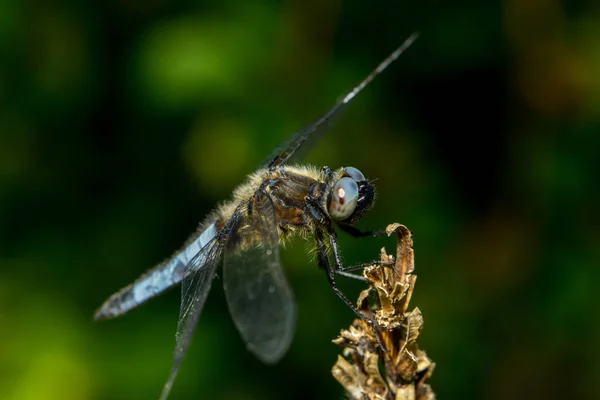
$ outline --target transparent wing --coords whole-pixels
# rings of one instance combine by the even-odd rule
[[[215,272],[221,258],[221,248],[215,236],[187,265],[185,271],[185,276],[182,283],[182,294],[179,319],[176,336],[176,344],[174,352],[172,369],[169,377],[163,389],[160,400],[166,400],[170,391],[180,365],[190,342],[195,327],[210,289]]]
[[[299,157],[314,144],[317,140],[326,130],[336,116],[340,114],[347,104],[378,75],[384,70],[406,50],[418,36],[418,33],[414,33],[397,48],[374,70],[358,85],[345,95],[327,112],[319,118],[298,131],[276,148],[274,152],[261,164],[260,168],[275,168],[285,163],[291,159]]]
[[[316,120],[296,132],[277,147],[263,162],[259,168],[275,168],[285,163],[290,160],[299,159],[303,157],[305,153],[314,145],[331,124],[335,116],[339,115],[348,103],[338,102],[325,114]]]
[[[100,308],[96,313],[94,317],[95,320],[113,318],[123,314],[147,301],[179,283],[183,278],[186,267],[205,245],[217,235],[214,222],[206,227],[199,233],[194,234],[186,243],[181,250],[175,253],[172,257],[148,271],[131,284],[123,288],[109,298]]]
[[[279,255],[277,224],[273,202],[267,193],[261,190],[257,192],[251,200],[251,213],[248,217],[248,225],[234,229],[235,233],[227,239],[223,264],[223,282],[229,309],[235,324],[250,351],[265,363],[275,363],[285,354],[292,340],[295,322],[295,305],[292,292],[285,278],[280,264]]]

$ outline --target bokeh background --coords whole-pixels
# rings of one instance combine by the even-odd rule
[[[414,232],[418,284],[412,302],[423,311],[425,325],[420,344],[437,364],[431,384],[441,399],[600,398],[599,248],[600,9],[594,1],[518,0],[492,1],[201,1],[129,0],[101,2],[3,0],[0,4],[0,398],[8,400],[93,399],[156,399],[170,370],[180,291],[174,290],[117,320],[94,324],[92,314],[106,297],[176,250],[206,214],[252,171],[276,144],[327,109],[415,29],[422,35],[407,53],[360,95],[306,159],[318,165],[356,166],[377,183],[378,203],[358,226],[375,229],[398,220]],[[340,350],[330,342],[354,317],[329,288],[324,274],[312,264],[300,239],[281,252],[285,270],[295,292],[299,311],[296,335],[290,351],[277,367],[266,367],[247,353],[228,315],[220,281],[216,282],[173,390],[171,399],[342,399],[343,390],[329,373]],[[341,235],[341,248],[348,264],[376,258],[380,247],[394,248],[393,239],[354,239]],[[354,299],[362,285],[344,282],[341,287]]]

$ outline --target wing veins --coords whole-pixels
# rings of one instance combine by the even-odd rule
[[[332,121],[334,117],[340,113],[346,105],[368,85],[405,51],[417,38],[419,34],[416,32],[410,36],[385,59],[365,78],[349,92],[342,97],[332,108],[323,115],[294,134],[277,147],[275,151],[261,164],[261,168],[273,169],[284,164],[293,157],[296,152],[306,145],[308,149],[307,141],[312,138],[316,139],[319,135],[323,134],[326,126]]]
[[[295,319],[295,305],[291,289],[288,284],[280,264],[277,225],[273,201],[264,190],[259,189],[252,198],[254,210],[247,223],[252,225],[258,238],[245,249],[233,248],[226,245],[223,267],[223,283],[230,313],[239,332],[246,343],[249,350],[265,363],[276,363],[285,353],[292,339]],[[242,238],[232,237],[231,243],[243,242]]]
[[[169,394],[177,373],[191,340],[196,325],[204,305],[207,295],[210,290],[215,271],[220,259],[220,251],[221,247],[218,240],[218,235],[212,239],[193,257],[185,268],[184,277],[182,283],[182,292],[181,303],[176,336],[176,343],[173,355],[173,362],[170,374],[163,388],[161,395],[160,400],[166,400]]]

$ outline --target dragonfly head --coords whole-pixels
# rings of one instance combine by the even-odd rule
[[[351,225],[355,223],[372,207],[375,197],[375,189],[365,178],[363,174],[358,169],[351,167],[342,168],[341,176],[334,184],[330,194],[328,209],[330,216],[336,221]]]

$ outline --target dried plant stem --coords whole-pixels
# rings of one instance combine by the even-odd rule
[[[340,336],[332,341],[344,349],[332,369],[332,375],[345,389],[350,399],[357,400],[398,400],[402,399],[433,400],[435,396],[429,384],[425,383],[432,373],[435,365],[418,346],[417,340],[423,325],[423,318],[418,308],[407,311],[417,276],[412,274],[414,270],[414,258],[411,233],[405,226],[395,223],[385,228],[389,236],[396,232],[398,239],[396,257],[386,254],[385,249],[381,249],[380,259],[384,265],[393,263],[392,267],[374,265],[364,269],[363,274],[369,284],[369,288],[361,292],[356,306],[373,321],[384,349],[379,346],[372,329],[366,322],[356,318],[349,329],[341,331]],[[368,302],[370,293],[376,293],[378,301],[371,307]]]

